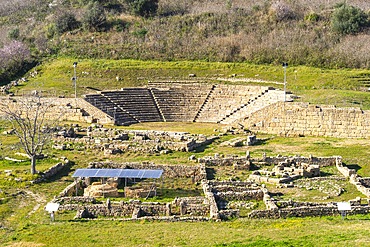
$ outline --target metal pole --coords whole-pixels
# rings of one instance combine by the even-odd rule
[[[77,107],[77,81],[76,72],[77,62],[75,62],[73,63],[74,71],[74,78],[73,76],[74,82],[75,95],[76,109]]]
[[[286,69],[288,65],[289,64],[284,62],[283,64],[284,72],[284,102],[286,102],[286,83],[287,85],[286,76]]]

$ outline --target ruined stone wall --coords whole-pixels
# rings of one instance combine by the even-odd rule
[[[70,165],[70,164],[69,160],[66,159],[65,161],[57,163],[57,164],[51,167],[45,171],[43,173],[41,177],[33,181],[33,183],[39,183],[51,178],[55,176],[62,170],[66,167]]]
[[[370,188],[370,178],[361,178],[360,180],[361,184],[368,188]]]
[[[151,216],[151,217],[170,216],[176,215],[187,216],[200,216],[207,217],[210,212],[209,204],[205,203],[196,203],[197,204],[185,203],[194,200],[188,199],[181,200],[181,198],[177,199],[170,203],[144,202],[135,200],[127,202],[122,201],[110,203],[97,203],[94,198],[88,197],[63,197],[53,201],[61,204],[58,210],[74,211],[78,211],[79,217],[88,217],[88,218],[101,216],[108,217],[121,217],[125,218],[128,217],[137,218]],[[195,198],[195,202],[199,202],[199,200]],[[81,213],[81,211],[85,211],[85,213]]]
[[[323,106],[311,105],[307,103],[301,103],[281,102],[269,106],[254,113],[247,119],[242,122],[244,126],[255,132],[262,132],[281,135],[282,136],[323,136],[343,138],[370,138],[370,111],[364,111],[358,108],[337,108],[333,106]]]
[[[84,188],[84,184],[83,181],[79,180],[75,180],[75,181],[66,187],[59,195],[59,197],[61,197],[72,196],[76,194],[76,187],[77,185],[77,190],[82,190]]]
[[[202,182],[203,193],[204,191],[205,196],[209,203],[210,217],[212,219],[219,219],[220,217],[219,210],[217,204],[216,199],[213,192],[212,191],[212,187],[207,183],[210,181],[204,180]]]
[[[233,201],[238,201],[257,200],[262,200],[264,194],[261,189],[254,190],[236,191],[235,192],[234,188],[230,188],[230,190],[225,192],[219,192],[215,193],[216,201],[220,200]]]
[[[199,157],[198,162],[206,165],[207,166],[235,166],[239,168],[239,169],[248,170],[250,169],[250,165],[249,158],[247,157],[230,157],[220,158],[208,156],[206,157],[200,158]]]
[[[283,209],[261,210],[255,210],[251,212],[248,216],[250,218],[271,218],[278,219],[276,218],[298,217],[319,216],[323,216],[338,215],[340,214],[338,210],[337,206],[315,206],[313,207],[309,207],[287,208]],[[348,215],[361,214],[365,214],[370,213],[370,206],[356,206],[351,208],[353,209],[347,212]]]
[[[362,178],[358,175],[356,174],[352,174],[350,178],[350,183],[351,183],[356,186],[357,190],[369,198],[370,196],[370,187],[368,187],[368,179],[364,178]]]
[[[113,203],[109,206],[105,204],[87,204],[83,205],[77,204],[68,204],[60,205],[59,210],[74,211],[83,209],[88,211],[89,214],[95,217],[101,216],[108,217],[132,217],[135,212],[133,211],[141,211],[139,216],[165,216],[167,213],[166,204],[153,203],[129,202],[125,202],[121,201],[120,203]]]
[[[342,159],[340,156],[324,157],[312,157],[314,156],[306,157],[294,156],[289,157],[279,156],[277,157],[265,157],[261,159],[250,159],[251,162],[254,163],[264,162],[268,165],[275,165],[281,162],[285,162],[287,161],[297,163],[303,163],[319,165],[320,167],[331,166],[335,166],[338,162],[338,164],[342,164]]]

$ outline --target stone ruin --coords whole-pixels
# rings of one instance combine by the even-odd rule
[[[118,197],[118,195],[117,184],[110,183],[112,184],[97,182],[93,182],[93,183],[84,189],[84,197]]]
[[[214,140],[220,138],[217,136],[212,136],[208,137],[204,135],[197,135],[184,132],[152,131],[129,130],[109,129],[101,127],[93,127],[91,126],[87,128],[75,128],[77,129],[68,128],[57,131],[54,137],[54,143],[53,147],[56,149],[63,149],[74,148],[74,145],[81,149],[81,143],[85,149],[93,149],[103,151],[105,155],[112,155],[127,152],[165,153],[173,151],[180,151],[187,152],[195,150],[199,147],[212,143]],[[78,132],[80,135],[71,134]]]
[[[153,197],[157,195],[157,190],[155,186],[144,186],[140,187],[125,187],[124,191],[125,197],[134,198],[146,198]]]
[[[300,178],[309,178],[316,177],[320,176],[320,166],[315,164],[301,163],[297,163],[293,160],[286,159],[288,160],[279,163],[273,167],[271,171],[267,170],[258,170],[254,171],[249,177],[250,181],[260,182],[258,183],[266,182],[278,184],[287,183]]]
[[[192,178],[193,182],[201,182],[204,196],[176,198],[171,202],[165,203],[142,202],[138,200],[100,203],[91,197],[65,197],[73,195],[76,187],[81,189],[90,183],[86,180],[76,181],[66,188],[54,201],[61,203],[61,210],[68,210],[77,211],[77,218],[105,216],[134,220],[139,219],[150,219],[172,221],[184,220],[191,221],[202,221],[212,219],[227,219],[241,216],[241,209],[249,213],[243,217],[256,218],[271,218],[334,215],[339,215],[336,202],[302,202],[291,200],[281,200],[268,190],[264,183],[270,184],[275,182],[269,181],[262,182],[250,180],[246,181],[225,181],[207,180],[206,166],[210,164],[217,164],[217,166],[230,166],[231,161],[224,162],[219,158],[216,163],[202,163],[198,166],[163,166],[150,163],[128,163],[124,164],[106,163],[92,163],[89,168],[124,168],[147,169],[164,168],[163,176],[167,178],[179,178],[183,177]],[[340,181],[344,183],[348,180],[358,186],[357,188],[368,197],[370,178],[362,178],[342,164],[341,157],[337,156],[324,158],[316,157],[284,157],[280,156],[257,159],[252,158],[248,155],[242,159],[249,160],[249,165],[258,166],[276,164],[271,172],[290,173],[291,176],[295,175],[307,178],[295,180],[293,186],[299,188],[304,185],[298,181],[317,181],[322,184],[322,181]],[[364,204],[360,197],[350,201],[353,209],[349,214],[364,213],[370,213],[369,200]],[[347,177],[320,177],[320,167],[336,166],[339,171]],[[125,191],[132,198],[137,198],[136,192],[131,193],[135,188],[128,187]],[[266,209],[255,209],[257,203],[262,203]],[[342,188],[336,188],[336,196],[340,195]],[[147,196],[147,191],[142,193],[141,197]],[[238,157],[233,157],[238,161]]]

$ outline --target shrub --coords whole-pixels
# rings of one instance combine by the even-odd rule
[[[20,35],[20,31],[19,28],[13,28],[15,29],[11,29],[8,33],[8,38],[13,39],[11,40],[16,40],[18,39]]]
[[[361,9],[345,4],[340,4],[336,6],[336,7],[331,19],[332,27],[335,32],[342,34],[353,34],[359,32],[363,27],[367,26],[368,23],[367,16]]]
[[[309,22],[315,22],[319,21],[319,17],[320,18],[318,14],[314,12],[310,12],[310,13],[306,15],[304,19]]]
[[[79,25],[78,21],[77,21],[75,16],[71,13],[63,13],[57,18],[55,24],[56,32],[60,34],[61,34],[67,31],[71,31],[77,28]]]
[[[283,1],[275,1],[271,6],[269,11],[271,16],[275,16],[274,17],[277,21],[281,21],[285,20],[292,19],[295,17],[295,14],[292,8],[287,4]]]
[[[166,1],[163,1],[159,2],[158,7],[157,13],[162,16],[181,15],[183,15],[189,13],[190,8],[191,4],[192,3],[187,0],[170,0]]]
[[[83,24],[86,29],[93,31],[97,31],[102,30],[105,26],[107,22],[107,20],[106,15],[102,6],[97,2],[93,2],[88,5],[85,13],[83,17]]]
[[[154,16],[156,13],[158,9],[158,0],[127,0],[131,10],[131,12],[135,14],[143,17],[147,17]]]

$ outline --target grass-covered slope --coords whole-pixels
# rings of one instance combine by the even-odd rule
[[[166,62],[156,61],[125,60],[85,59],[59,58],[46,62],[30,71],[32,74],[36,70],[38,74],[33,77],[29,76],[29,81],[11,89],[16,95],[35,90],[42,90],[44,95],[74,97],[74,89],[71,79],[74,73],[73,62],[77,61],[78,65],[76,69],[77,79],[77,94],[81,95],[94,92],[91,88],[102,90],[116,90],[123,87],[144,86],[151,80],[162,80],[166,81],[189,80],[189,73],[198,75],[192,80],[214,83],[237,83],[251,84],[246,78],[262,82],[252,82],[252,84],[265,85],[269,85],[283,90],[283,67],[279,66],[255,65],[247,63],[239,63],[188,61],[170,61]],[[368,86],[364,81],[368,80],[370,72],[364,69],[322,69],[304,66],[292,66],[287,67],[287,89],[300,97],[302,101],[318,104],[331,104],[339,106],[352,106],[370,109],[370,96],[368,92]],[[230,79],[231,74],[237,74],[234,82],[220,81],[216,78]]]
[[[308,2],[303,0],[295,1],[241,1],[237,0],[227,1],[220,0],[212,1],[143,0],[144,2],[159,3],[147,13],[138,11],[138,6],[132,3],[140,1],[122,0],[96,1],[92,0],[34,0],[28,1],[13,0],[0,2],[0,65],[0,84],[16,76],[21,68],[14,69],[15,64],[31,65],[42,60],[46,57],[61,55],[82,58],[108,59],[184,60],[222,61],[226,62],[243,61],[260,64],[279,64],[284,61],[294,65],[303,65],[319,67],[336,67],[369,68],[369,21],[368,12],[370,5],[365,1],[353,1],[344,8],[341,0],[325,1],[314,0]],[[25,53],[17,53],[20,44],[14,48],[14,41],[22,43],[32,56],[20,55]],[[7,58],[7,54],[19,54],[11,57],[16,59],[17,63],[11,63]]]

